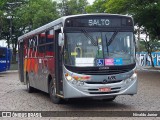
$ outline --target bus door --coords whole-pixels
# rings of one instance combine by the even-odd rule
[[[19,54],[19,62],[18,60],[19,67],[19,71],[20,75],[19,73],[20,81],[23,82],[24,82],[24,42],[20,42],[19,45],[19,52],[18,50]]]
[[[56,30],[55,31],[55,45],[54,43],[55,47],[54,46],[55,50],[55,76],[56,90],[56,94],[61,95],[63,95],[63,76],[62,78],[63,74],[62,57],[62,50],[61,46],[58,45],[58,36],[61,31],[62,30],[58,29]]]

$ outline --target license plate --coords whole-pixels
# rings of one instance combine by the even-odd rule
[[[99,88],[99,91],[102,92],[110,92],[111,90],[111,88]]]

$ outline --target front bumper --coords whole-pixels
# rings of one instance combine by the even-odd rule
[[[101,98],[105,98],[120,95],[133,95],[137,93],[137,78],[133,80],[130,81],[129,78],[125,80],[123,80],[117,83],[105,84],[89,84],[85,83],[82,85],[76,85],[69,82],[64,78],[65,79],[63,83],[64,85],[64,89],[63,87],[64,93],[64,98],[82,98],[87,97],[96,98],[100,97]],[[103,92],[99,91],[99,88],[109,88],[112,90],[108,92]]]

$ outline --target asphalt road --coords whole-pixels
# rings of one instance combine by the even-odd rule
[[[45,93],[40,91],[36,91],[35,93],[27,93],[26,88],[26,86],[21,83],[20,83],[18,75],[19,74],[15,71],[12,72],[0,73],[0,111],[160,111],[160,72],[150,71],[138,71],[138,92],[136,95],[132,96],[119,96],[112,102],[103,101],[99,100],[73,100],[68,102],[68,103],[56,105],[51,102],[48,94]]]

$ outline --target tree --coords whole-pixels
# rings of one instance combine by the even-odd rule
[[[86,13],[86,7],[88,4],[87,0],[62,0],[61,4],[60,2],[59,4],[59,8],[61,12],[61,15],[69,15],[82,14]]]
[[[4,39],[7,40],[8,48],[10,48],[10,43],[14,42],[13,41],[12,37],[14,36],[13,31],[14,26],[12,25],[13,19],[15,16],[15,12],[17,7],[19,7],[19,2],[20,4],[23,3],[23,0],[15,0],[17,1],[9,0],[4,0],[0,2],[1,14],[1,23],[0,27],[1,25],[0,35],[0,39]]]
[[[151,53],[153,50],[152,45],[153,47],[153,43],[155,43],[159,42],[160,38],[160,1],[158,0],[143,0],[145,1],[139,0],[108,0],[105,4],[106,8],[106,12],[111,13],[115,13],[126,14],[131,15],[134,19],[136,27],[137,25],[139,28],[143,27],[146,34],[149,39],[144,39],[145,45],[145,47],[150,57],[151,57]],[[152,66],[154,67],[153,60],[152,62]]]
[[[156,38],[160,39],[160,1],[158,0],[143,0],[145,1],[139,0],[107,0],[109,1],[105,3],[106,7],[106,12],[111,13],[129,14],[129,15],[133,16],[134,20],[135,20],[135,24],[139,26],[139,27],[143,26],[147,31],[151,36],[152,34],[152,38]]]
[[[13,53],[13,61],[17,60],[16,59],[16,55],[17,41],[19,36],[23,35],[23,34],[32,30],[45,24],[50,22],[59,17],[57,10],[57,3],[52,1],[52,0],[10,0],[3,0],[5,1],[1,1],[0,4],[1,5],[3,5],[3,7],[1,6],[0,17],[2,21],[3,24],[0,24],[1,28],[1,34],[0,38],[2,39],[3,38],[7,40],[8,42],[8,47],[10,43],[12,43]],[[9,20],[8,21],[7,16],[10,16],[11,19]]]
[[[105,6],[105,2],[106,4],[107,0],[95,0],[93,4],[94,5],[90,5],[86,7],[87,14],[88,13],[105,13],[106,7]]]
[[[58,18],[59,17],[57,9],[57,3],[52,1],[53,0],[29,0],[27,3],[27,4],[22,5],[17,11],[17,17],[18,15],[17,20],[18,20],[20,25],[24,27],[25,27],[25,31],[29,31],[34,29],[45,24],[50,22]]]
[[[1,20],[2,26],[1,24],[0,38],[1,39],[7,40],[7,45],[9,49],[10,47],[10,41],[11,43],[10,38],[10,30],[9,32],[10,28],[10,20],[6,18],[2,18]]]

